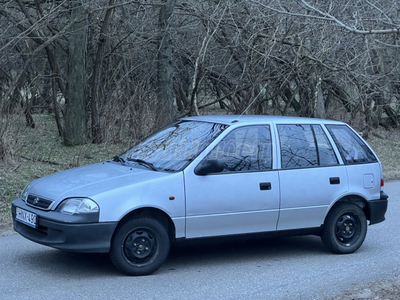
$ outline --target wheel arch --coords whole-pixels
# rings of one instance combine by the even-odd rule
[[[118,223],[113,235],[114,236],[118,229],[129,220],[137,216],[144,216],[153,218],[159,221],[166,229],[168,233],[171,245],[175,241],[176,231],[175,225],[170,216],[165,212],[157,208],[151,207],[143,207],[134,210],[126,214]]]
[[[367,220],[371,221],[371,217],[370,208],[366,199],[359,195],[347,195],[341,198],[332,205],[327,212],[326,217],[325,215],[324,221],[324,223],[330,211],[341,203],[350,203],[355,204],[361,208],[365,215]]]

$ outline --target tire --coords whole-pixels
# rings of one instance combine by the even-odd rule
[[[128,221],[118,228],[111,243],[110,257],[115,267],[125,274],[134,276],[151,274],[160,268],[168,256],[170,248],[170,244],[168,232],[160,222],[152,218],[144,216],[137,216]]]
[[[335,253],[340,254],[345,254],[352,253],[359,249],[363,243],[367,232],[367,222],[365,214],[360,207],[355,204],[349,203],[340,203],[333,207],[328,214],[322,229],[321,238],[326,248]]]

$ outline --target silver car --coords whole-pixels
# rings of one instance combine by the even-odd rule
[[[374,152],[352,128],[342,122],[302,118],[266,116],[203,116],[185,118],[160,130],[112,160],[69,170],[41,178],[32,182],[11,205],[15,230],[23,236],[35,242],[63,250],[81,252],[108,252],[115,266],[127,275],[145,275],[155,272],[167,258],[171,244],[177,239],[186,239],[267,232],[298,235],[318,234],[327,248],[336,253],[352,253],[362,245],[367,233],[367,226],[384,221],[389,197],[382,191],[383,181],[381,164]]]

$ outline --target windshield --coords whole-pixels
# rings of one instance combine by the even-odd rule
[[[224,130],[229,126],[227,125],[213,123],[194,121],[181,121],[165,127],[150,136],[120,156],[119,160],[123,162],[130,161],[138,164],[153,170],[174,171],[181,171],[195,158]]]

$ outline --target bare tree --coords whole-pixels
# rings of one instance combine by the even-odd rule
[[[101,102],[103,94],[102,96],[100,90],[102,81],[101,78],[103,61],[104,57],[105,48],[107,41],[108,37],[107,33],[110,25],[112,15],[114,11],[114,6],[115,0],[109,0],[109,8],[106,10],[103,22],[100,31],[97,43],[97,49],[93,66],[93,74],[91,88],[91,96],[90,100],[91,114],[92,136],[92,143],[99,143],[103,142],[102,130],[101,125],[99,106],[99,102]]]
[[[214,113],[278,114],[341,119],[351,123],[366,133],[375,126],[397,127],[399,123],[400,76],[399,59],[399,2],[392,0],[321,1],[313,0],[286,1],[280,0],[207,0],[203,1],[159,0],[99,0],[79,2],[69,1],[0,0],[0,82],[1,108],[7,114],[21,112],[32,127],[29,114],[45,111],[54,115],[60,132],[66,143],[75,144],[90,140],[96,143],[106,141],[121,142],[127,135],[132,142],[143,137],[153,128],[169,122],[178,116]]]
[[[65,124],[64,143],[68,145],[73,145],[84,144],[86,141],[86,89],[87,79],[86,66],[87,32],[88,21],[85,11],[85,2],[81,0],[74,0],[70,2],[71,18],[73,23],[69,37],[68,68],[68,96],[66,100],[65,119]]]
[[[157,111],[157,125],[160,126],[164,125],[173,121],[175,117],[173,80],[174,70],[172,63],[173,45],[171,34],[171,22],[170,20],[173,14],[176,0],[163,0],[160,8],[159,17],[159,22],[160,40],[157,59],[158,63],[158,75],[157,94],[158,98]]]

